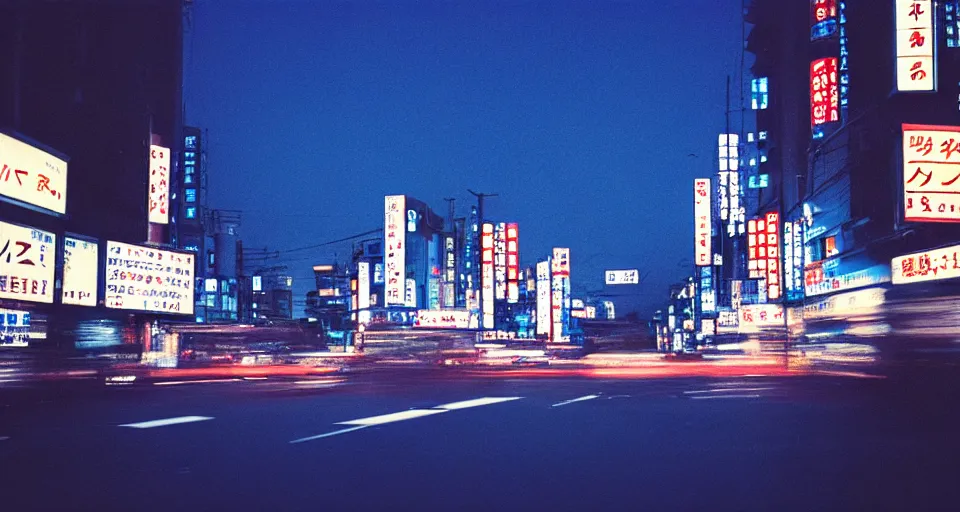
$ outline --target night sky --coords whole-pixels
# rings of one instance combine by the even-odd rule
[[[197,0],[185,40],[186,123],[208,129],[209,207],[243,210],[241,233],[245,246],[283,250],[338,239],[383,226],[383,195],[404,193],[429,203],[441,216],[446,214],[445,196],[458,198],[458,216],[476,202],[466,189],[501,194],[487,201],[489,219],[519,222],[522,265],[533,265],[554,246],[570,246],[574,296],[602,288],[604,268],[638,268],[651,274],[641,286],[612,288],[620,314],[634,309],[648,316],[666,300],[666,287],[690,272],[693,251],[692,180],[716,172],[716,136],[724,129],[725,77],[740,73],[740,0],[638,0],[630,2],[371,2]],[[290,265],[298,305],[313,286],[311,264],[348,259],[349,243],[285,255],[276,263]]]

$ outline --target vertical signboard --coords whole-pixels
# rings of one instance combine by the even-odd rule
[[[162,146],[152,145],[150,147],[148,217],[149,223],[164,224],[169,223],[169,190],[170,168],[170,149]]]
[[[359,309],[359,321],[366,324],[370,319],[370,262],[358,262],[357,283],[358,288],[357,293],[357,309]]]
[[[784,257],[783,280],[787,300],[798,300],[803,298],[804,292],[804,249],[803,242],[804,220],[783,223],[783,243]]]
[[[936,41],[934,33],[934,3],[930,0],[894,0],[895,8],[896,68],[896,82],[898,91],[903,92],[936,91],[936,67],[935,53]]]
[[[762,217],[757,219],[752,219],[747,223],[748,243],[748,270],[750,279],[764,279],[766,275],[767,253],[767,248],[766,225],[765,218]]]
[[[64,240],[63,273],[62,304],[96,307],[97,301],[98,279],[98,243],[79,239],[67,236]]]
[[[826,123],[839,121],[839,92],[836,57],[828,57],[815,60],[810,65],[811,126],[816,127]]]
[[[712,224],[711,213],[710,188],[710,179],[695,179],[695,186],[694,208],[695,218],[695,264],[698,266],[710,266],[712,262],[711,231]]]
[[[404,306],[410,308],[417,308],[418,306],[416,290],[416,280],[408,277],[405,281]]]
[[[815,40],[831,36],[837,32],[837,0],[812,0],[811,5],[811,40]]]
[[[66,213],[67,174],[68,162],[8,135],[0,133],[0,195],[60,214]]]
[[[905,220],[923,222],[960,222],[960,127],[903,124],[903,158],[904,208]]]
[[[765,217],[766,225],[766,282],[767,296],[769,300],[776,300],[780,298],[782,293],[782,288],[779,258],[780,254],[779,225],[779,214],[776,212],[768,212]]]
[[[0,298],[32,302],[53,303],[56,237],[53,233],[0,221]]]
[[[739,134],[720,134],[718,141],[719,169],[718,186],[718,208],[720,215],[721,225],[726,225],[727,235],[733,237],[744,232],[745,209],[741,202],[740,171],[740,157]]]
[[[509,223],[506,227],[506,259],[507,301],[510,303],[517,303],[519,299],[519,262],[518,239],[518,224],[514,223]]]
[[[506,228],[504,223],[498,223],[495,227],[494,243],[495,271],[495,296],[496,300],[505,300],[506,298],[507,269],[506,262],[506,247],[505,234]]]
[[[402,306],[406,304],[406,281],[405,258],[406,245],[405,234],[405,196],[401,195],[385,196],[385,222],[384,231],[385,241],[384,245],[385,285],[385,306],[397,305]]]
[[[550,338],[552,321],[551,310],[551,271],[550,260],[537,262],[536,273],[536,297],[537,325],[536,329],[537,335],[542,335]]]
[[[482,227],[481,240],[481,288],[482,310],[482,325],[484,329],[492,329],[494,326],[494,229],[492,224],[488,223],[484,223]]]
[[[456,260],[455,241],[453,236],[447,236],[444,240],[444,282],[442,292],[442,304],[444,308],[452,308],[456,306],[456,285],[457,281],[456,268]]]
[[[569,341],[570,293],[569,281],[570,277],[569,248],[554,248],[551,263],[552,289],[551,298],[552,342],[564,342]]]

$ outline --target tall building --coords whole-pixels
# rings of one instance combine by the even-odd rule
[[[0,293],[1,308],[26,312],[36,326],[47,324],[36,338],[36,346],[67,348],[119,344],[149,346],[156,329],[150,321],[157,318],[183,318],[192,312],[192,295],[178,287],[177,299],[157,298],[155,311],[141,311],[122,300],[113,285],[104,285],[103,253],[125,250],[106,242],[167,244],[179,215],[169,210],[170,183],[178,180],[182,101],[182,0],[146,0],[135,2],[74,2],[28,1],[4,2],[0,12],[0,90],[0,130],[7,136],[4,157],[14,175],[0,177],[5,185],[0,195],[0,221],[30,229],[36,246],[46,250],[43,263],[56,273],[36,280],[49,286],[46,297]],[[50,195],[43,202],[17,196],[12,179],[24,190]],[[166,254],[189,266],[194,258],[148,250],[136,257]],[[12,280],[22,268],[3,268],[0,272]],[[97,332],[87,341],[79,340],[86,332]],[[96,330],[87,329],[88,322],[99,322]],[[82,285],[83,291],[73,290],[71,283]],[[175,278],[189,271],[185,266]]]

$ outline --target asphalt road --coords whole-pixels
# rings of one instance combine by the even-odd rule
[[[825,377],[621,380],[550,378],[516,378],[508,373],[477,378],[454,371],[389,371],[309,387],[289,382],[248,381],[105,390],[99,393],[0,402],[0,509],[7,510],[821,510],[956,510],[960,499],[960,447],[955,396],[942,390],[875,380]],[[398,413],[416,417],[398,421]]]

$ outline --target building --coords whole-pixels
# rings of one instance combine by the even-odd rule
[[[164,290],[165,299],[150,300],[150,308],[123,301],[109,271],[119,252],[144,258],[165,256],[185,265],[174,278],[180,284],[183,273],[193,274],[194,257],[155,248],[167,244],[180,215],[169,210],[168,198],[180,172],[178,142],[181,137],[182,87],[182,0],[147,0],[128,5],[111,2],[7,2],[0,6],[0,47],[7,49],[0,57],[0,127],[5,135],[5,158],[17,158],[7,163],[22,187],[21,178],[37,180],[25,189],[48,195],[44,201],[20,196],[5,175],[0,217],[5,226],[20,226],[37,243],[31,246],[44,252],[38,293],[0,293],[0,308],[19,312],[18,327],[28,316],[35,332],[30,345],[58,349],[91,348],[119,345],[150,349],[163,337],[155,321],[193,318],[192,290]],[[153,249],[137,249],[112,243],[155,244]],[[19,270],[10,268],[1,272],[14,277]],[[18,227],[8,227],[5,234],[13,237]]]
[[[757,109],[757,133],[764,133],[767,159],[760,173],[769,176],[769,186],[760,189],[752,218],[761,219],[781,237],[781,272],[772,283],[768,272],[756,300],[780,303],[803,318],[806,334],[852,332],[856,312],[849,308],[856,303],[869,309],[885,302],[957,295],[957,283],[945,268],[937,277],[933,261],[951,262],[960,239],[960,206],[954,199],[960,190],[953,176],[960,175],[960,103],[960,49],[958,43],[958,1],[891,3],[881,5],[869,0],[751,0],[745,18],[753,26],[745,48],[755,56],[754,83],[763,80],[762,109]],[[889,315],[874,326],[896,332],[914,322],[908,315]]]
[[[384,273],[384,306],[388,311],[389,322],[408,323],[413,321],[413,313],[418,309],[440,309],[441,260],[443,256],[444,220],[423,202],[408,196],[397,195],[385,197],[385,226],[383,251]]]

